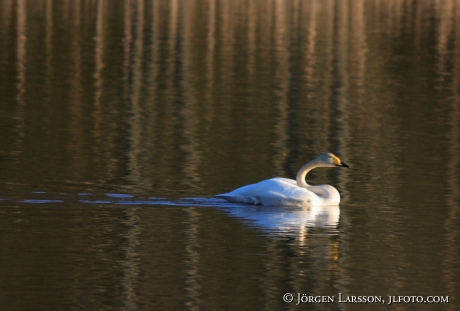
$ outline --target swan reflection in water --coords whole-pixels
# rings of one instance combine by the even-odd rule
[[[310,228],[315,228],[334,229],[338,226],[340,214],[340,210],[339,205],[302,207],[284,206],[271,206],[237,205],[226,209],[228,213],[236,217],[247,220],[253,225],[272,233],[300,233]]]

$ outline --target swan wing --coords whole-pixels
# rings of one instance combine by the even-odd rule
[[[239,188],[229,193],[217,195],[217,197],[220,197],[230,202],[238,203],[257,204],[276,206],[301,206],[315,204],[317,196],[312,192],[304,188],[298,187],[295,180],[284,178],[273,178]]]

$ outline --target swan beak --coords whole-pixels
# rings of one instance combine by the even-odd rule
[[[343,162],[342,161],[340,166],[343,167],[350,168],[350,166]]]

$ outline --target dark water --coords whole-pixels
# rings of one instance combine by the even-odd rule
[[[282,309],[353,310],[368,308],[383,310],[458,310],[460,294],[460,2],[452,0],[407,1],[299,1],[178,1],[104,1],[0,0],[0,310],[278,310]],[[298,167],[326,150],[335,153],[352,166],[352,170],[326,169],[313,171],[307,178],[311,184],[327,183],[336,186],[343,198],[339,208],[303,209],[234,205],[211,196],[273,176],[295,177]],[[390,296],[446,297],[449,303],[388,303]],[[345,297],[367,295],[382,297],[386,304],[338,303],[339,292]],[[298,294],[334,297],[334,303],[297,303]],[[293,303],[283,301],[284,293],[294,294]]]

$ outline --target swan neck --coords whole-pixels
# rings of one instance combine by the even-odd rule
[[[296,179],[297,186],[304,188],[307,188],[311,186],[306,182],[306,176],[309,171],[317,167],[319,167],[318,166],[315,160],[314,160],[307,163],[303,166],[300,169],[297,174]]]

